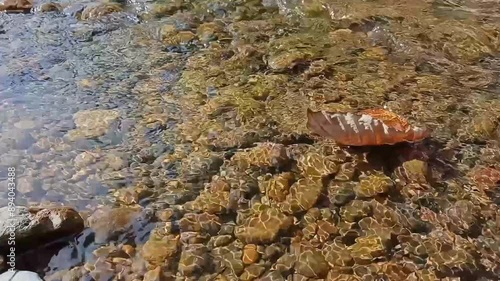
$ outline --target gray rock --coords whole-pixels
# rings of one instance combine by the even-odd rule
[[[277,1],[278,0],[262,0],[262,6],[266,7],[267,8],[277,8],[279,7]]]
[[[95,153],[90,152],[86,151],[87,152],[83,152],[76,156],[75,161],[74,159],[75,166],[79,168],[83,168],[95,163],[98,155]]]
[[[41,186],[41,181],[31,176],[20,177],[17,183],[17,191],[24,194],[31,193],[39,192],[42,191]]]
[[[17,231],[23,229],[25,226],[30,224],[30,216],[29,209],[25,207],[15,207],[11,209],[7,206],[0,209],[0,245],[7,244],[9,236],[13,230],[17,235]]]
[[[14,127],[18,128],[19,129],[26,130],[30,130],[35,128],[36,127],[36,123],[32,120],[22,120],[15,123],[14,122]]]
[[[93,129],[96,127],[107,127],[113,122],[120,116],[118,111],[114,110],[108,110],[99,109],[95,110],[83,110],[78,112],[73,115],[73,119],[75,124],[77,128],[88,129]]]
[[[137,233],[144,229],[151,219],[153,214],[150,210],[143,210],[142,208],[132,207],[124,207],[112,208],[107,205],[95,210],[95,211],[88,219],[88,225],[95,233],[95,243],[104,243],[114,239],[122,234],[129,232]]]
[[[43,281],[43,280],[37,273],[29,271],[11,271],[9,270],[0,275],[0,281]]]
[[[71,140],[76,140],[84,138],[90,138],[99,137],[103,135],[111,128],[112,124],[119,120],[120,115],[118,111],[114,110],[108,110],[98,109],[96,110],[83,110],[78,112],[73,115],[73,120],[77,128],[68,132],[67,137]]]
[[[16,151],[10,151],[12,152],[8,152],[2,155],[2,160],[1,158],[0,163],[4,166],[8,167],[13,166],[18,166],[21,161],[23,157],[21,154]],[[0,141],[1,143],[1,139]]]
[[[20,252],[27,249],[37,247],[44,244],[82,231],[84,227],[84,221],[78,212],[70,208],[64,207],[58,207],[42,209],[36,208],[29,208],[20,206],[10,207],[7,206],[0,209],[0,252],[3,252],[10,248],[9,239],[15,236],[16,251]]]
[[[9,147],[13,149],[17,149],[21,150],[28,149],[31,145],[35,143],[36,141],[33,137],[28,131],[15,128],[16,129],[11,129],[2,133],[2,137],[1,141],[2,143],[6,143]]]
[[[116,171],[120,170],[124,168],[128,165],[127,161],[122,158],[121,155],[117,155],[110,153],[104,157],[104,160],[108,167],[115,171]]]
[[[77,3],[69,5],[63,9],[63,13],[69,16],[74,17],[79,17],[85,8],[86,7],[82,4],[80,3]]]

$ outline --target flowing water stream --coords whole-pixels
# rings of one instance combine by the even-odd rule
[[[36,2],[31,14],[0,13],[0,181],[6,178],[8,167],[16,167],[18,176],[16,204],[34,206],[69,205],[86,215],[98,209],[137,205],[142,210],[139,218],[127,211],[103,216],[108,227],[127,228],[127,235],[91,242],[98,235],[88,229],[55,257],[51,255],[27,266],[57,280],[174,280],[154,278],[164,271],[182,280],[254,280],[252,274],[265,280],[376,280],[377,275],[392,281],[418,273],[414,280],[461,277],[465,280],[489,280],[500,273],[500,149],[500,56],[500,4],[494,0],[414,1],[334,1],[322,0],[300,1],[186,1],[160,1],[102,2],[76,1],[60,2],[57,11],[46,12],[48,2]],[[244,212],[266,212],[254,206],[278,200],[262,190],[262,176],[280,176],[291,171],[296,179],[326,170],[311,162],[311,170],[302,173],[300,157],[281,167],[248,156],[249,169],[241,174],[232,170],[237,153],[267,141],[281,144],[306,154],[317,148],[304,126],[306,107],[334,111],[355,110],[385,106],[411,121],[433,129],[433,138],[415,150],[377,150],[374,157],[384,160],[383,168],[358,166],[357,151],[347,158],[357,170],[348,180],[355,184],[379,170],[394,180],[400,180],[392,171],[416,155],[429,166],[431,193],[423,195],[407,186],[398,198],[389,197],[390,204],[376,196],[341,204],[325,203],[335,188],[327,184],[310,207],[286,213],[300,222],[266,239],[266,234],[245,234]],[[347,242],[349,233],[365,238],[383,234],[363,230],[360,219],[372,217],[381,224],[375,203],[395,210],[420,210],[419,218],[435,226],[446,217],[450,223],[436,227],[442,234],[428,230],[408,230],[428,237],[425,243],[403,232],[393,233],[383,250],[370,248],[370,241]],[[352,256],[343,267],[322,240],[308,239],[310,230],[320,236],[321,224],[311,225],[308,215],[326,222],[313,212],[330,208],[331,220],[340,231],[326,238],[342,237]],[[202,197],[209,182],[214,194],[225,188],[214,183],[213,175],[239,180],[238,192],[231,191],[226,208],[221,197]],[[120,247],[128,243],[138,248],[136,258],[106,253],[97,262],[91,251],[103,246]],[[172,235],[180,233],[183,245],[174,251],[169,246],[173,236],[166,236],[151,248],[143,247],[154,227]],[[452,251],[443,246],[442,255],[431,249],[421,256],[411,243],[444,244],[455,239],[465,244]],[[203,222],[196,227],[180,223],[179,218],[200,212],[217,218],[192,218]],[[205,219],[234,231],[203,231]],[[208,266],[206,252],[227,262],[224,267]],[[308,242],[308,250],[297,250],[291,246],[298,238]],[[345,215],[366,207],[359,202],[371,202],[370,212]],[[7,205],[7,192],[0,189],[0,208]],[[255,175],[255,186],[242,188],[249,175]],[[305,206],[308,199],[298,191],[296,201]],[[286,270],[286,259],[293,255],[296,263]],[[205,250],[190,246],[213,243]],[[269,215],[281,223],[281,216],[270,211]],[[228,240],[214,247],[216,237]],[[160,212],[175,213],[164,220]],[[318,258],[316,249],[323,249],[323,258]],[[403,267],[403,259],[415,267]],[[66,274],[76,279],[57,279]],[[143,219],[152,211],[154,219]],[[201,236],[181,236],[187,232]],[[272,227],[265,224],[256,229]]]

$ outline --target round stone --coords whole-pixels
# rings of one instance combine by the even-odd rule
[[[248,264],[247,265],[256,263],[259,260],[260,256],[260,255],[257,250],[257,246],[254,244],[246,244],[243,249],[243,253],[242,260],[244,264]]]

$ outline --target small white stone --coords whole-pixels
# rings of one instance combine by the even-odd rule
[[[37,273],[29,271],[19,271],[17,270],[13,271],[9,270],[0,275],[0,281],[43,281],[43,280]]]

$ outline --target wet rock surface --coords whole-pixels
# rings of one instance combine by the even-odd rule
[[[30,11],[33,7],[33,2],[29,0],[7,0],[2,3],[0,3],[0,12],[4,11],[8,13],[29,13]]]
[[[29,229],[39,229],[35,241],[59,228],[77,236],[43,249],[30,247],[31,252],[19,257],[20,266],[40,273],[47,280],[456,280],[495,280],[500,273],[500,199],[498,61],[500,19],[492,1],[367,1],[207,1],[174,0],[118,2],[101,1],[39,2],[5,1],[0,7],[0,178],[2,184],[12,181],[7,168],[15,166],[16,206],[30,206],[18,215]],[[308,110],[345,114],[383,108],[407,119],[410,126],[422,125],[432,130],[432,137],[421,142],[371,147],[346,147],[312,135],[306,124]],[[1,191],[0,207],[8,205],[8,192]],[[75,224],[65,224],[72,213]]]
[[[56,240],[80,233],[84,227],[84,221],[78,212],[70,208],[58,207],[60,208],[47,208],[43,209],[22,207],[4,207],[0,209],[1,224],[0,227],[0,248],[3,254],[10,253],[11,245],[20,252],[31,248],[35,248]],[[11,239],[15,241],[13,245]]]
[[[79,111],[73,115],[73,122],[75,123],[76,129],[72,130],[68,132],[68,138],[74,140],[78,138],[91,138],[98,137],[104,135],[109,128],[112,123],[118,119],[119,113],[113,110],[88,110],[86,111]]]

